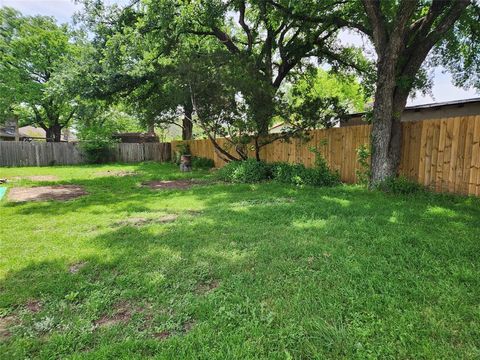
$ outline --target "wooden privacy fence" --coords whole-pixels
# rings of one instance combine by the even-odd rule
[[[74,143],[60,143],[20,142],[0,141],[0,166],[37,166],[60,165],[68,165],[81,164],[86,162],[79,145]],[[109,160],[113,162],[131,162],[154,161],[166,162],[170,160],[171,151],[171,147],[170,143],[120,143],[114,145],[112,156]]]
[[[440,192],[453,192],[480,196],[480,116],[468,116],[464,117],[447,118],[403,123],[403,134],[402,155],[400,167],[400,173],[408,178]],[[309,167],[314,165],[315,155],[308,149],[313,146],[320,150],[331,168],[338,171],[343,181],[349,183],[356,182],[356,170],[360,168],[357,159],[357,150],[359,146],[370,143],[371,125],[366,125],[312,131],[310,141],[293,139],[289,142],[282,142],[278,141],[263,148],[261,152],[261,158],[268,162],[286,161],[292,163],[301,163]],[[206,139],[188,141],[193,155],[213,159],[218,168],[225,164],[216,153],[210,141]],[[172,142],[172,152],[176,147],[180,142]],[[219,143],[223,146],[227,145],[225,140],[220,139]]]

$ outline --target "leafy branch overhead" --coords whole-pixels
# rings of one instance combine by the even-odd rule
[[[101,66],[97,73],[100,84],[101,96],[126,98],[153,123],[177,123],[183,113],[182,129],[187,128],[190,119],[203,133],[214,141],[218,151],[230,160],[247,157],[246,144],[253,144],[257,158],[261,147],[267,144],[263,139],[277,117],[285,114],[281,111],[287,89],[285,84],[295,82],[297,76],[318,64],[330,63],[333,71],[350,71],[368,68],[368,62],[356,49],[342,48],[337,40],[339,30],[331,19],[337,10],[333,1],[309,5],[311,12],[325,12],[324,22],[313,25],[286,13],[276,5],[267,1],[193,1],[186,3],[170,0],[143,3],[138,1],[120,12],[117,7],[108,9],[93,2],[87,2],[87,10],[83,17],[95,35]],[[215,139],[220,136],[229,136],[238,155],[229,155],[218,146]],[[304,125],[310,128],[323,125],[322,119]],[[292,132],[285,132],[280,138],[288,138]],[[310,104],[319,107],[320,103]]]

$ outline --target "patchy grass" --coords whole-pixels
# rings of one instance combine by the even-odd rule
[[[67,202],[0,203],[0,359],[38,358],[47,359],[159,358],[163,359],[290,358],[342,358],[347,359],[384,358],[472,358],[480,358],[480,203],[478,199],[434,195],[394,196],[350,186],[330,188],[298,188],[271,183],[256,185],[233,185],[213,184],[182,189],[153,190],[140,185],[145,182],[209,177],[207,172],[179,173],[172,165],[147,164],[123,165],[0,169],[0,177],[52,176],[55,181],[39,182],[28,179],[15,179],[7,186],[60,185],[78,185],[85,188],[87,195]],[[126,173],[133,176],[114,176]]]

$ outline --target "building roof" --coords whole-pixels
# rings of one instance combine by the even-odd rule
[[[31,126],[27,126],[19,128],[19,137],[22,138],[46,139],[46,132],[42,128],[38,128]],[[0,128],[0,137],[7,138],[15,138],[15,129],[16,128],[10,126],[6,127]]]
[[[19,130],[20,137],[29,138],[41,139],[45,139],[46,137],[46,133],[44,129],[31,126],[23,126],[25,127],[20,127]]]
[[[19,128],[19,139],[46,140],[46,131],[42,128],[31,126],[25,126]],[[15,139],[15,131],[14,127],[8,126],[0,127],[0,138],[8,138]],[[61,140],[64,141],[75,141],[77,140],[76,136],[69,131],[62,131]]]
[[[475,98],[465,99],[449,101],[432,103],[425,104],[419,105],[406,106],[404,111],[419,111],[423,109],[439,109],[443,107],[450,106],[456,106],[461,107],[466,104],[473,103],[480,103],[480,96]],[[353,113],[349,114],[350,117],[354,117],[364,115],[366,112],[359,112],[357,113]]]

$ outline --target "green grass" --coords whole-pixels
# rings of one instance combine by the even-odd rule
[[[333,359],[480,358],[480,203],[478,199],[424,194],[413,196],[393,196],[352,186],[329,188],[299,188],[270,183],[255,185],[208,184],[185,190],[155,191],[138,186],[144,180],[188,177],[208,177],[207,171],[181,175],[172,165],[140,164],[125,165],[0,169],[0,176],[55,175],[61,178],[55,183],[83,185],[90,195],[68,202],[0,203],[0,317],[13,319],[9,329],[11,334],[0,341],[0,359],[87,359],[121,358],[198,359]],[[127,217],[154,219],[174,212],[178,220],[167,224],[152,222],[139,226],[122,223]],[[138,176],[94,178],[94,172],[106,170],[137,170]],[[128,315],[123,321],[106,326],[94,326],[99,319],[111,317],[126,308]],[[42,305],[39,312],[29,311],[26,305],[29,301],[40,301]],[[85,265],[75,274],[69,273],[69,266],[82,261]],[[39,185],[31,181],[21,180],[9,185]]]

